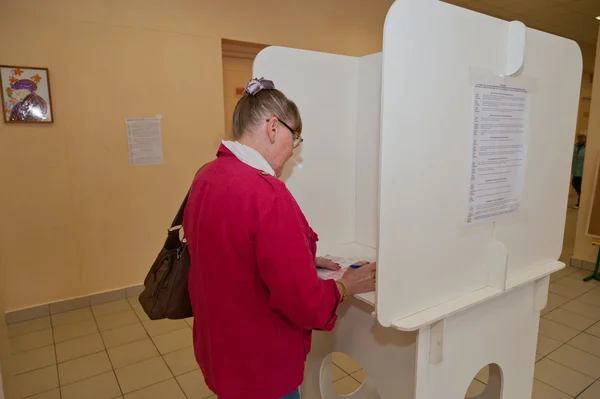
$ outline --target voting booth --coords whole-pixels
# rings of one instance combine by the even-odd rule
[[[331,353],[344,352],[360,362],[369,377],[352,399],[462,399],[476,373],[490,364],[489,384],[479,398],[523,399],[531,397],[540,312],[546,305],[550,274],[565,266],[557,260],[561,253],[573,137],[575,131],[582,66],[581,52],[575,42],[525,27],[521,22],[507,22],[434,0],[396,0],[389,12],[384,27],[383,52],[363,57],[351,57],[276,47],[265,48],[255,59],[254,76],[269,78],[298,105],[303,119],[303,141],[282,176],[320,237],[318,254],[378,260],[376,292],[358,296],[341,305],[339,322],[332,333],[315,332],[301,391],[302,399],[339,398],[331,384]]]

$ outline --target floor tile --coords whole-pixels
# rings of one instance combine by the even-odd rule
[[[547,301],[549,306],[558,307],[563,305],[570,301],[570,299],[550,292],[548,294],[548,301]]]
[[[115,301],[93,306],[92,309],[93,312],[96,317],[132,310],[132,309],[129,303],[126,299]]]
[[[340,368],[334,364],[332,364],[332,381],[334,382],[339,380],[343,378],[348,376],[349,375]]]
[[[108,353],[114,368],[116,369],[158,357],[159,355],[158,351],[150,339],[146,339],[121,346],[109,349]]]
[[[564,325],[578,330],[583,331],[591,326],[596,323],[597,320],[587,318],[587,317],[576,314],[563,309],[562,307],[551,312],[543,317],[546,319],[551,320]]]
[[[59,386],[56,366],[53,365],[45,368],[19,375],[14,378],[15,391],[17,398],[21,399],[24,398],[51,390]]]
[[[92,354],[103,351],[105,348],[101,337],[99,333],[95,333],[95,334],[82,337],[56,344],[57,361],[60,363]]]
[[[544,357],[538,354],[536,354],[536,363],[542,359]]]
[[[194,354],[193,348],[184,348],[177,351],[168,354],[164,356],[164,359],[171,371],[174,376],[179,376],[195,370],[199,368],[199,367]]]
[[[576,272],[577,270],[576,268],[568,266],[556,272],[551,275],[551,281],[554,281],[559,280],[572,274]]]
[[[100,331],[104,331],[117,328],[128,325],[138,323],[139,321],[133,310],[127,310],[127,311],[100,316],[96,318],[97,323]]]
[[[582,333],[568,342],[569,345],[587,352],[599,357],[600,357],[600,338],[586,333]]]
[[[367,380],[368,376],[368,375],[364,369],[362,370],[360,370],[352,374],[351,376],[361,384],[362,384]]]
[[[578,297],[585,293],[589,291],[589,289],[582,287],[575,287],[562,284],[563,280],[559,280],[561,281],[555,282],[550,284],[549,291],[552,293],[571,299]]]
[[[578,280],[583,281],[583,279],[587,277],[591,274],[589,270],[585,269],[578,269],[573,273],[568,276],[570,279],[574,279]],[[597,281],[594,281],[595,285],[600,285]]]
[[[75,310],[63,313],[55,314],[51,316],[53,328],[64,325],[94,321],[94,317],[90,308],[88,307],[81,309]]]
[[[165,381],[131,393],[125,396],[125,399],[166,399],[164,398],[173,399],[186,399],[185,395],[178,384],[175,379],[170,379]]]
[[[147,321],[151,320],[149,318],[141,306],[134,306],[132,307],[138,318],[141,322]]]
[[[580,334],[580,331],[563,325],[547,319],[541,317],[540,321],[539,334],[558,341],[562,342],[566,342],[570,340],[579,334]]]
[[[152,337],[164,334],[173,331],[183,329],[189,327],[184,320],[176,320],[163,319],[159,320],[152,320],[144,321],[143,324],[150,336]]]
[[[107,348],[112,348],[148,338],[148,334],[140,322],[137,323],[102,332],[103,339]]]
[[[128,297],[127,299],[131,306],[134,307],[141,307],[141,305],[138,297]]]
[[[596,306],[600,307],[600,288],[596,288],[592,290],[577,298],[578,301],[584,303],[594,306]]]
[[[485,384],[487,384],[487,383],[489,379],[489,366],[484,366],[475,377],[477,380]]]
[[[186,323],[192,328],[193,328],[194,318],[193,317],[185,319]]]
[[[347,355],[336,351],[333,355],[333,363],[349,374],[351,374],[362,369],[362,366],[353,359]]]
[[[580,270],[560,280],[558,283],[566,286],[580,288],[588,292],[599,286],[600,286],[600,282],[596,281],[591,281],[587,282],[583,281],[583,278],[590,274],[584,270]]]
[[[61,385],[66,385],[88,378],[105,373],[112,370],[112,367],[106,352],[99,352],[99,353],[62,363],[58,365],[59,374]]]
[[[465,398],[473,398],[478,395],[479,395],[485,390],[486,386],[486,385],[475,379],[474,379],[468,389],[466,393]]]
[[[535,378],[559,390],[572,396],[576,396],[580,393],[594,381],[594,379],[560,364],[546,358],[536,364],[535,371]]]
[[[577,300],[572,301],[567,303],[561,306],[561,308],[570,312],[598,321],[600,320],[600,306],[595,306],[584,303]]]
[[[138,363],[115,370],[119,383],[124,394],[127,394],[132,392],[169,379],[173,377],[161,356],[153,359]]]
[[[600,358],[589,353],[571,346],[567,344],[558,349],[549,355],[547,358],[554,361],[595,379],[600,378]]]
[[[600,398],[600,381],[598,381],[595,383],[583,392],[578,398],[579,399],[596,399]]]
[[[538,380],[534,380],[533,385],[533,390],[532,399],[572,399],[572,397]]]
[[[201,398],[207,398],[213,395],[213,394],[204,382],[204,378],[200,370],[197,370],[190,373],[185,374],[176,378],[188,398],[200,399]]]
[[[63,386],[61,387],[62,399],[113,399],[121,395],[121,391],[117,382],[114,372],[110,371],[72,384]]]
[[[21,352],[30,350],[35,349],[53,344],[53,333],[51,328],[42,330],[23,335],[19,335],[14,337],[10,339],[10,349],[12,354],[20,353]]]
[[[549,306],[549,305],[547,306],[541,310],[540,315],[543,316],[544,316],[553,311],[557,309],[558,307]]]
[[[339,395],[345,396],[350,395],[360,388],[359,382],[349,376],[341,379],[333,383],[333,387],[335,392]]]
[[[54,327],[54,338],[56,343],[58,343],[78,338],[96,333],[99,331],[95,321],[92,320],[68,324],[66,324]]]
[[[8,335],[10,338],[15,337],[19,335],[23,335],[42,330],[52,327],[50,317],[41,317],[43,318],[36,319],[14,324],[12,324],[7,327]]]
[[[597,323],[585,331],[587,333],[600,338],[600,322],[598,323]]]
[[[53,345],[50,345],[13,355],[11,359],[12,365],[12,369],[15,375],[57,364],[56,363],[55,350]]]
[[[545,356],[559,348],[563,343],[554,339],[546,337],[540,334],[538,337],[536,353],[541,354],[539,355]]]
[[[152,337],[152,339],[161,354],[164,355],[177,350],[184,348],[193,346],[192,332],[190,328],[186,325],[184,329],[174,331],[161,335]]]
[[[60,390],[57,388],[49,391],[48,391],[31,396],[30,396],[26,399],[61,399]]]

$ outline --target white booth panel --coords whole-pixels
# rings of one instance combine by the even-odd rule
[[[565,159],[571,154],[565,137],[573,134],[572,112],[579,85],[572,87],[581,73],[581,57],[576,54],[574,45],[565,39],[528,30],[524,76],[505,82],[525,84],[532,94],[530,120],[534,129],[529,131],[528,155],[523,202],[518,214],[497,224],[487,223],[471,227],[466,227],[473,128],[473,86],[478,74],[498,80],[506,65],[508,26],[507,22],[434,0],[397,0],[388,14],[385,25],[383,54],[379,232],[377,315],[382,325],[389,325],[401,319],[469,295],[482,300],[502,289],[489,281],[506,272],[507,263],[500,258],[496,239],[506,246],[512,273],[550,259],[556,255],[556,244],[563,221],[568,169]],[[569,114],[561,123],[555,118],[555,128],[549,128],[546,112],[560,114],[560,108]],[[550,78],[553,74],[567,75],[561,84]],[[558,162],[552,168],[544,167],[552,156]],[[542,64],[552,72],[539,74]],[[539,103],[542,93],[550,98]],[[551,42],[556,48],[554,52],[547,48]],[[555,171],[556,184],[550,182]],[[551,228],[542,222],[547,217]],[[549,204],[532,209],[545,201]]]
[[[333,245],[353,242],[355,234],[355,191],[358,69],[358,58],[278,47],[268,47],[259,53],[254,62],[254,76],[274,80],[275,86],[298,105],[303,121],[303,132],[304,142],[295,150],[294,159],[287,164],[283,178],[302,209],[314,230],[319,234],[321,242]]]
[[[574,137],[575,134],[582,72],[582,61],[580,49],[575,42],[528,28],[527,35],[527,48],[532,50],[528,52],[522,76],[533,77],[530,98],[530,126],[527,156],[527,164],[522,201],[518,216],[497,222],[496,227],[496,238],[508,247],[508,279],[514,279],[523,274],[557,260],[562,252],[565,218],[565,210],[567,206]]]
[[[355,241],[363,245],[376,248],[379,224],[379,163],[380,141],[381,95],[382,52],[359,58],[358,105],[358,121],[356,157],[356,232]]]

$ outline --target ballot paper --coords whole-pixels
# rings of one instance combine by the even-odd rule
[[[349,267],[353,264],[361,261],[365,261],[365,258],[355,257],[351,257],[347,258],[331,256],[332,255],[327,255],[323,257],[332,261],[340,265],[341,267],[339,270],[335,271],[328,270],[319,268],[317,269],[319,278],[323,280],[327,280],[332,279],[337,280],[341,279],[344,274]]]

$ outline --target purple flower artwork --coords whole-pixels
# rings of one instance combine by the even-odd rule
[[[48,69],[42,68],[37,68],[6,66],[0,66],[0,78],[2,93],[2,106],[4,121],[8,123],[16,123],[20,122],[25,123],[49,123],[53,122]]]

